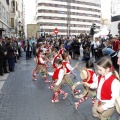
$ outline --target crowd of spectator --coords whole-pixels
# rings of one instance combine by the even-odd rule
[[[68,51],[71,56],[72,59],[79,60],[80,57],[82,57],[82,61],[86,61],[87,62],[92,57],[94,57],[96,61],[97,60],[104,56],[108,56],[112,61],[115,68],[118,68],[117,60],[118,58],[118,52],[120,48],[120,43],[119,39],[117,35],[114,37],[109,37],[106,39],[99,37],[94,38],[94,41],[92,37],[91,39],[91,36],[84,34],[80,34],[82,35],[76,36],[73,38],[68,37],[64,38],[61,38],[57,40],[56,39],[54,40],[52,39],[46,40],[50,42],[50,44],[51,44],[58,49],[61,44],[64,44],[65,49]],[[83,49],[83,56],[80,55],[80,47],[84,48]]]
[[[45,41],[48,41],[51,46],[53,46],[59,50],[61,44],[64,44],[65,49],[68,51],[71,56],[72,59],[79,60],[79,58],[83,58],[80,60],[88,62],[87,61],[92,57],[94,57],[96,61],[97,60],[104,56],[109,56],[111,59],[115,68],[118,68],[117,60],[118,58],[118,52],[120,48],[120,42],[118,36],[105,39],[99,37],[94,40],[89,35],[85,34],[81,34],[78,36],[76,36],[72,38],[70,37],[55,39],[50,38],[48,39],[42,39],[41,36],[38,40],[34,41],[30,38],[27,40],[23,40],[14,38],[10,38],[6,37],[4,38],[0,37],[0,75],[2,76],[5,74],[3,73],[8,73],[14,71],[15,65],[22,55],[22,51],[24,50],[26,54],[26,60],[28,60],[33,57],[31,56],[35,54],[37,46],[37,43]],[[84,48],[83,49],[83,54],[81,57],[80,51],[80,47]]]
[[[14,72],[15,65],[22,55],[22,48],[24,48],[25,41],[21,40],[22,39],[10,38],[6,37],[4,38],[0,37],[0,76],[3,76],[4,74],[5,73]]]

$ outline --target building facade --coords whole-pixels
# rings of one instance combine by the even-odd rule
[[[111,32],[113,36],[118,35],[118,24],[120,21],[120,0],[112,0],[111,5],[111,10],[112,8],[111,13],[112,11],[111,16]]]
[[[59,32],[58,35],[78,35],[81,33],[89,33],[91,25],[94,23],[96,24],[98,30],[100,29],[100,25],[101,5],[100,0],[36,0],[36,20],[37,24],[40,24],[40,30],[52,35],[54,34],[54,29],[57,28],[58,28]]]
[[[24,5],[23,0],[11,0],[10,5],[11,11],[10,15],[10,19],[11,23],[10,21],[11,25],[11,36],[16,37],[22,37],[23,34],[24,32],[25,19],[24,21],[25,17],[24,14],[25,16],[24,10],[25,12],[24,7]]]
[[[9,0],[0,0],[0,36],[6,37],[4,36],[10,36],[11,32],[10,34],[11,29],[10,24],[10,5]]]

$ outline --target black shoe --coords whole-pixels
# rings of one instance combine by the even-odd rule
[[[0,76],[1,76],[5,75],[1,73]]]
[[[3,73],[10,73],[10,71],[6,71]]]

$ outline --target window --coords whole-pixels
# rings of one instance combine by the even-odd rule
[[[61,8],[65,8],[65,6],[63,5],[61,5]]]
[[[2,20],[5,21],[5,8],[6,7],[2,6]]]
[[[11,18],[11,27],[14,28],[14,18]]]
[[[61,26],[65,26],[65,24],[63,23],[61,23]]]
[[[7,23],[9,26],[9,13],[7,11]]]
[[[59,12],[62,14],[65,14],[65,12],[63,11]]]

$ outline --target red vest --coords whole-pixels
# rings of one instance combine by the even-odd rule
[[[60,48],[59,54],[62,55],[64,50],[64,48],[62,48],[61,50]]]
[[[63,65],[66,69],[66,73],[69,73],[71,71],[67,68],[66,64],[70,62],[63,61],[65,62],[62,62]]]
[[[91,70],[87,70],[90,74],[90,78],[88,82],[87,79],[83,81],[85,82],[85,81],[90,84],[94,83],[93,82],[93,76],[95,72]]]
[[[46,46],[47,51],[49,52],[50,50],[49,51],[50,47],[51,46]]]
[[[60,69],[62,69],[62,67],[61,67],[57,69],[55,69],[55,70],[52,77],[53,80],[58,80],[58,77]]]
[[[113,81],[116,77],[113,75],[112,75],[106,80],[105,81],[102,86],[101,91],[101,100],[110,100],[112,98],[111,93],[112,93],[111,88],[111,86]],[[100,82],[102,76],[99,76],[98,79],[98,87]]]
[[[37,64],[40,65],[45,65],[41,63],[39,59],[42,58],[43,59],[39,54],[37,57],[38,61]]]
[[[55,61],[57,59],[61,57],[58,55],[54,57],[53,64],[53,68],[55,68],[56,70]]]
[[[119,40],[115,40],[115,42],[113,44],[113,50],[117,52],[118,51],[118,47],[120,43]]]

